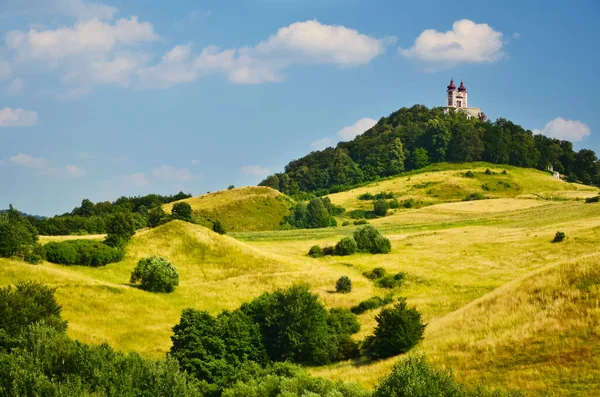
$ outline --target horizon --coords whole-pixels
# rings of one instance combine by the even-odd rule
[[[595,22],[600,6],[592,1],[578,2],[578,7],[558,2],[521,4],[515,1],[496,6],[467,0],[459,7],[435,0],[417,4],[388,4],[382,1],[289,1],[259,0],[230,3],[181,1],[173,5],[154,0],[141,5],[131,1],[55,0],[46,4],[38,0],[9,0],[0,6],[0,137],[0,184],[0,208],[13,207],[29,214],[48,216],[69,212],[85,198],[95,201],[115,201],[118,197],[183,192],[197,195],[234,186],[255,185],[269,174],[282,171],[285,164],[308,153],[352,138],[399,108],[422,104],[429,107],[445,107],[446,87],[452,78],[468,87],[470,107],[480,107],[492,121],[503,117],[533,132],[573,142],[575,150],[585,148],[600,152],[597,134],[600,122],[594,110],[600,103],[596,90],[600,57],[593,49],[600,29]]]

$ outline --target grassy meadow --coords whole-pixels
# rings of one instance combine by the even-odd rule
[[[392,241],[392,252],[387,255],[360,254],[344,257],[309,258],[306,254],[312,245],[334,245],[341,237],[352,234],[357,226],[307,230],[277,230],[283,211],[289,207],[289,199],[267,188],[242,188],[186,199],[196,211],[218,215],[232,221],[233,231],[222,237],[201,226],[178,221],[138,232],[129,244],[125,260],[101,268],[71,267],[49,264],[32,265],[0,258],[0,285],[34,279],[54,286],[72,337],[90,343],[106,342],[123,351],[135,350],[148,357],[162,357],[170,348],[171,327],[177,323],[182,309],[190,306],[215,314],[225,309],[232,309],[266,291],[306,281],[327,306],[350,307],[370,297],[391,292],[397,297],[404,296],[421,311],[428,324],[423,341],[418,347],[432,363],[451,368],[458,379],[468,383],[521,389],[529,395],[599,395],[600,387],[600,203],[586,204],[582,199],[599,194],[597,189],[556,180],[547,172],[478,163],[466,165],[442,165],[329,196],[333,202],[351,210],[368,210],[372,202],[357,199],[362,193],[394,192],[400,201],[411,198],[427,204],[420,208],[398,209],[383,218],[368,221]],[[140,258],[156,254],[168,257],[180,272],[181,284],[172,294],[151,294],[128,285],[129,275]],[[371,389],[402,356],[376,362],[350,361],[310,369],[316,375],[358,382]],[[406,272],[404,286],[393,290],[380,289],[361,274],[375,267],[384,267],[389,273]],[[360,315],[361,331],[356,336],[359,340],[373,332],[377,310]],[[335,294],[335,280],[347,274],[354,284],[350,294]],[[482,192],[489,200],[461,201],[467,193]],[[243,203],[247,193],[260,212],[245,212]],[[550,242],[559,229],[568,237],[561,243]],[[468,169],[475,173],[473,178],[463,176]]]

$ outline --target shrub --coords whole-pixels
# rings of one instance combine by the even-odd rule
[[[383,199],[379,199],[379,200],[374,201],[373,207],[373,211],[376,216],[382,217],[386,216],[389,208],[389,203]]]
[[[600,193],[599,195],[594,197],[588,198],[585,199],[585,203],[595,203],[600,202]]]
[[[185,202],[178,202],[173,205],[172,210],[172,214],[174,218],[186,221],[191,221],[192,217],[192,209],[190,204]]]
[[[386,305],[393,302],[393,296],[390,294],[382,298],[378,296],[373,297],[361,302],[357,305],[351,308],[351,312],[358,315],[370,310],[372,310]]]
[[[225,228],[219,220],[215,220],[213,223],[212,230],[217,233],[222,235],[226,234],[226,230]]]
[[[327,246],[323,248],[323,255],[326,256],[330,256],[335,255],[335,247],[333,246]]]
[[[316,258],[324,256],[324,253],[322,248],[318,245],[313,245],[309,250],[308,255],[314,258]]]
[[[401,286],[403,282],[405,277],[405,273],[400,272],[392,276],[393,275],[384,276],[376,280],[376,285],[381,288],[392,289]]]
[[[469,170],[469,172],[468,170],[465,174],[465,178],[466,177],[472,178],[476,176],[474,174],[473,172]]]
[[[229,185],[227,189],[227,190],[231,190],[235,188],[236,187],[232,184],[233,185]]]
[[[566,236],[564,232],[558,231],[557,231],[552,242],[554,243],[561,242],[565,239]]]
[[[123,258],[124,254],[122,249],[109,246],[101,242],[92,240],[67,240],[67,241],[47,243],[44,247],[46,258],[49,262],[65,265],[77,265],[95,267],[105,266],[110,263],[118,262]]]
[[[357,244],[353,237],[344,237],[336,244],[335,249],[335,255],[344,256],[351,255],[357,252]]]
[[[502,175],[507,175],[507,171],[505,170],[503,170],[502,173]]]
[[[348,220],[344,221],[343,220],[342,226],[346,226],[351,225],[350,221],[346,221]]]
[[[42,261],[46,259],[46,254],[44,246],[38,243],[36,243],[30,246],[29,246],[23,257],[24,261],[31,264],[38,264],[42,262]]]
[[[130,279],[130,283],[134,284],[138,283],[141,289],[152,292],[172,292],[179,284],[179,274],[175,267],[164,257],[153,256],[149,258],[144,258],[139,261],[131,275]]]
[[[488,175],[492,175],[493,173],[490,169],[486,169],[485,174]]]
[[[482,190],[489,191],[490,189],[488,185],[486,184],[482,184],[481,186]]]
[[[373,200],[374,196],[370,193],[366,192],[368,193],[366,193],[359,195],[358,199],[361,200]]]
[[[365,219],[359,219],[361,220],[357,220],[352,223],[355,225],[363,225],[368,224],[368,221]]]
[[[336,285],[336,292],[341,293],[350,293],[352,289],[352,284],[351,279],[347,276],[342,276],[337,280]]]
[[[486,197],[480,193],[476,192],[477,193],[472,193],[466,196],[462,201],[468,201],[483,200],[487,198],[488,197]]]
[[[392,209],[397,209],[401,206],[400,205],[399,201],[395,198],[389,202],[389,207]]]
[[[373,254],[380,253],[389,253],[391,249],[391,244],[387,238],[383,237],[377,229],[370,225],[363,227],[354,232],[354,239],[357,244],[358,251],[365,252],[369,252]]]
[[[415,203],[415,200],[411,198],[412,199],[410,199],[403,201],[403,207],[406,208],[413,208]]]
[[[365,352],[372,357],[377,358],[385,358],[408,352],[412,348],[421,340],[426,325],[421,322],[421,313],[414,308],[407,307],[406,298],[402,298],[391,308],[383,309],[375,318],[378,324],[373,334],[366,339],[364,345]]]
[[[165,212],[161,206],[158,206],[151,209],[148,214],[148,225],[151,227],[156,227],[163,223],[166,217],[166,213]]]

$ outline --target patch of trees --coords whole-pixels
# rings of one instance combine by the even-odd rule
[[[0,213],[0,257],[10,258],[13,257],[23,259],[30,263],[40,263],[44,256],[43,249],[38,242],[38,232],[28,219],[22,216],[20,212],[15,209],[10,205],[8,210]]]
[[[385,254],[391,252],[391,244],[389,240],[382,235],[376,228],[371,225],[367,225],[355,231],[352,236],[344,237],[333,247],[326,247],[312,246],[309,250],[308,255],[316,258],[326,255],[332,255],[347,256],[359,252],[375,254]]]
[[[571,142],[550,138],[540,134],[536,135],[509,121],[501,118],[492,123],[479,121],[476,117],[469,120],[463,113],[455,112],[445,115],[442,108],[428,108],[421,105],[416,105],[411,108],[403,108],[382,119],[372,128],[348,142],[341,142],[335,147],[313,152],[297,160],[291,161],[285,168],[284,172],[271,175],[261,182],[260,186],[269,186],[291,196],[300,192],[313,192],[320,196],[349,189],[355,186],[398,174],[402,172],[419,169],[430,163],[449,161],[454,162],[485,161],[496,164],[507,164],[544,170],[550,165],[570,180],[600,185],[600,162],[593,151],[584,148],[575,153]]]
[[[596,203],[600,202],[600,193],[599,195],[590,198],[586,198],[585,200],[585,203]]]
[[[130,283],[134,284],[138,284],[141,289],[152,292],[159,292],[168,293],[173,291],[179,284],[179,274],[177,270],[169,260],[163,257],[155,256],[148,258],[142,258],[135,267],[130,278]]]
[[[332,203],[328,197],[323,198],[319,197],[315,197],[307,202],[300,202],[295,205],[293,209],[293,213],[284,219],[284,225],[288,228],[299,228],[304,229],[317,228],[321,228],[333,226],[338,226],[334,215],[341,215],[345,209]]]
[[[107,201],[94,203],[88,199],[84,199],[79,207],[75,207],[71,212],[49,218],[43,218],[31,216],[27,218],[41,235],[67,235],[100,234],[107,233],[107,221],[110,216],[119,213],[127,213],[132,217],[136,230],[148,226],[158,226],[165,215],[160,207],[165,204],[191,197],[191,195],[180,192],[176,195],[164,196],[155,194],[133,197],[121,197],[112,203]]]
[[[105,266],[107,264],[120,261],[124,255],[123,249],[111,247],[99,241],[87,240],[69,240],[60,242],[52,242],[48,243],[44,246],[46,258],[49,262],[65,265],[77,265],[95,267]]]

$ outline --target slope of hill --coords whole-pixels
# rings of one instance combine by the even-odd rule
[[[178,201],[179,202],[186,202],[190,204],[196,218],[200,224],[210,227],[215,220],[219,220],[225,227],[227,231],[244,231],[279,230],[284,217],[290,214],[293,203],[291,199],[278,191],[267,187],[245,187],[220,191]],[[165,212],[170,212],[174,202],[163,206]]]
[[[475,163],[438,163],[410,173],[347,191],[329,195],[332,202],[342,206],[348,210],[372,209],[372,201],[360,200],[359,196],[366,193],[376,194],[382,192],[392,192],[399,201],[412,199],[419,206],[450,202],[461,201],[470,194],[479,193],[488,198],[524,198],[556,200],[567,199],[584,199],[598,194],[597,188],[580,184],[567,182],[553,178],[550,173],[528,168],[523,168],[506,165],[498,165],[482,162]],[[466,175],[469,170],[473,173],[471,177]]]

